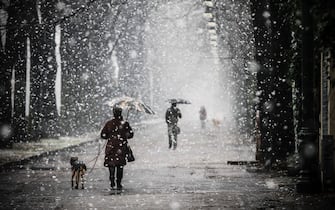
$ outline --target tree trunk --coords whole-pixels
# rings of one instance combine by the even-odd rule
[[[289,70],[290,58],[292,57],[291,46],[291,5],[285,0],[279,0],[275,1],[271,1],[272,31],[272,66],[273,76],[271,82],[275,84],[273,98],[274,107],[272,112],[274,123],[272,127],[273,131],[273,140],[272,144],[273,152],[277,162],[285,163],[287,158],[287,157],[294,152],[293,114],[292,105],[292,95],[291,84],[289,78]]]
[[[11,100],[11,76],[12,78],[11,68],[13,60],[9,54],[13,49],[7,51],[5,47],[6,37],[5,32],[7,31],[5,27],[1,26],[0,55],[0,81],[2,81],[0,85],[0,129],[10,128],[9,127],[11,124],[11,112],[12,114],[11,105],[12,107]],[[0,138],[0,147],[5,146],[9,144],[11,135],[9,134],[1,133]],[[8,21],[9,5],[2,5],[4,10],[3,17],[4,18],[3,22],[5,22],[9,25]],[[15,12],[12,8],[11,13]],[[11,14],[12,18],[15,14]],[[9,47],[7,43],[6,47]]]
[[[273,158],[272,144],[273,140],[273,116],[271,112],[273,108],[272,98],[273,84],[271,80],[272,76],[271,55],[271,22],[269,14],[269,0],[263,0],[260,1],[256,0],[251,0],[251,9],[253,16],[253,23],[255,28],[254,32],[256,52],[255,56],[256,60],[260,66],[260,70],[257,74],[257,81],[258,93],[259,102],[257,106],[257,110],[259,110],[260,131],[261,139],[259,147],[261,152],[255,156],[269,167]]]
[[[25,141],[27,136],[26,125],[25,107],[26,101],[26,59],[27,47],[26,49],[27,37],[26,35],[29,30],[30,25],[33,23],[33,18],[30,17],[31,6],[31,2],[11,1],[8,10],[8,15],[6,41],[5,49],[4,70],[3,78],[4,84],[4,101],[2,101],[3,105],[4,122],[8,124],[10,120],[12,124],[13,137],[15,141]],[[12,110],[11,97],[12,92],[14,95],[14,110]],[[14,74],[14,86],[11,88],[11,80]],[[10,119],[12,115],[14,117]]]
[[[45,1],[41,6],[41,16],[42,24],[38,25],[32,40],[32,74],[31,89],[31,112],[34,130],[36,131],[34,135],[39,138],[44,137],[53,137],[58,135],[57,130],[57,117],[58,117],[56,105],[55,86],[57,67],[55,55],[55,6],[52,1]]]
[[[315,82],[319,81],[319,76],[314,69],[314,60],[315,56],[314,51],[314,21],[312,9],[314,5],[314,0],[305,0],[301,1],[302,21],[303,30],[302,33],[302,53],[301,51],[302,59],[301,79],[302,101],[302,113],[301,126],[298,137],[299,141],[298,149],[299,153],[303,160],[302,170],[300,170],[300,179],[297,184],[297,190],[301,192],[304,191],[311,191],[319,190],[319,176],[318,153],[319,142],[318,141],[318,132],[319,126],[318,122],[319,112],[316,107],[316,103],[319,101],[315,94],[316,94],[315,88],[318,87]]]
[[[84,82],[88,79],[88,75],[84,72],[88,70],[89,63],[88,54],[89,47],[87,34],[89,34],[88,23],[88,18],[87,14],[79,14],[70,20],[66,20],[61,24],[62,36],[61,50],[62,64],[62,106],[61,111],[62,125],[62,134],[79,134],[86,131],[87,125],[85,122],[88,117],[86,111],[85,103],[92,98],[86,97],[85,88],[91,88]]]

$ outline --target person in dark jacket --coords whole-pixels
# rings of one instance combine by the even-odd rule
[[[201,128],[204,129],[205,127],[205,122],[207,118],[207,114],[206,110],[204,106],[201,106],[199,113],[199,117],[201,122]]]
[[[109,168],[111,185],[112,190],[115,186],[115,172],[116,174],[116,183],[117,189],[122,189],[122,185],[121,183],[123,176],[123,167],[127,164],[126,158],[128,149],[127,140],[133,137],[133,131],[131,127],[128,122],[123,120],[122,113],[122,109],[119,107],[114,107],[113,112],[114,118],[106,123],[104,127],[101,132],[101,138],[108,140],[105,150],[105,155],[104,166]]]
[[[179,120],[177,119],[182,117],[181,112],[179,108],[177,108],[177,103],[173,103],[175,102],[171,103],[171,107],[168,108],[165,115],[165,119],[168,127],[169,148],[170,149],[173,145],[173,149],[176,149],[177,145],[177,136],[180,132],[180,128],[177,125],[178,121]]]

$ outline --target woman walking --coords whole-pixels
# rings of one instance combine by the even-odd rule
[[[123,176],[123,168],[126,164],[126,160],[128,149],[127,140],[133,137],[133,131],[128,122],[123,120],[122,113],[122,109],[119,107],[113,107],[113,114],[114,118],[106,123],[104,127],[101,132],[101,138],[108,140],[105,150],[105,155],[104,166],[109,168],[110,175],[111,189],[115,188],[115,180],[117,189],[122,189],[122,185],[121,183]],[[116,181],[115,178],[115,173],[116,175]]]
[[[203,129],[205,128],[205,124],[207,117],[207,112],[204,106],[201,106],[199,113],[199,117],[201,122],[201,128]]]

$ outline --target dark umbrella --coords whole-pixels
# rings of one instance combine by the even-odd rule
[[[129,110],[135,110],[141,112],[143,112],[149,114],[155,114],[155,113],[150,107],[140,100],[131,97],[125,96],[121,97],[118,97],[106,102],[107,105],[112,106],[110,107],[118,106],[123,109],[127,109],[128,110],[126,120],[128,117]]]
[[[170,103],[185,104],[191,104],[191,102],[187,100],[179,98],[174,98],[172,99],[168,99],[169,104]]]

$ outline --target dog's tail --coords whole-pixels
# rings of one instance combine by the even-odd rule
[[[87,168],[85,164],[82,165],[84,171],[87,171]]]

